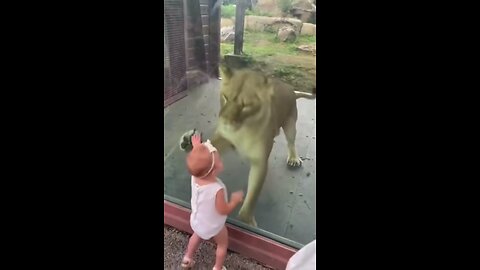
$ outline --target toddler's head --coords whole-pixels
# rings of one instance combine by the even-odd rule
[[[198,178],[206,178],[210,176],[216,177],[223,169],[223,164],[220,158],[220,156],[216,148],[211,145],[210,141],[194,146],[191,152],[187,156],[186,162],[187,164],[187,168],[190,174]]]

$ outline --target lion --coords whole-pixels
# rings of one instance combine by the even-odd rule
[[[266,177],[268,166],[268,161],[275,138],[279,133],[282,127],[288,144],[288,152],[287,165],[291,167],[300,167],[303,163],[297,153],[295,145],[297,113],[296,98],[316,99],[316,87],[312,94],[295,91],[288,85],[277,80],[267,77],[261,73],[246,69],[235,70],[225,66],[221,66],[222,79],[219,117],[217,126],[211,141],[221,154],[228,149],[234,149],[243,157],[249,161],[250,167],[246,197],[239,213],[239,220],[256,227],[257,225],[254,215],[255,206],[263,186]],[[185,133],[180,140],[180,146],[182,150],[187,151],[192,148],[190,139],[196,130],[192,130]]]

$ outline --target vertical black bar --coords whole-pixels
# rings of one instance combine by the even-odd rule
[[[211,76],[217,78],[220,76],[219,72],[220,50],[220,36],[221,20],[220,11],[222,4],[222,0],[209,0],[209,7],[210,10],[209,15],[209,35],[210,39],[209,46],[209,55],[210,59],[209,60],[210,64]]]
[[[243,52],[243,36],[244,30],[245,8],[245,0],[237,0],[236,10],[235,25],[235,35],[234,50],[234,54],[237,55],[241,55]]]

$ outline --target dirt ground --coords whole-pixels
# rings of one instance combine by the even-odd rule
[[[173,270],[182,269],[180,266],[190,235],[179,231],[169,226],[164,225],[164,269]],[[271,270],[273,269],[264,266],[254,260],[242,256],[234,252],[229,251],[224,264],[228,270]],[[193,269],[196,270],[212,270],[215,260],[215,245],[212,243],[204,241],[197,252],[194,259],[196,263]]]

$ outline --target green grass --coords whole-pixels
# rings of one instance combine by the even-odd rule
[[[278,40],[275,33],[259,32],[254,32],[244,31],[244,41],[243,52],[248,60],[248,66],[253,69],[261,71],[268,76],[272,76],[280,79],[303,91],[308,91],[314,87],[316,83],[309,74],[309,68],[304,67],[291,64],[273,62],[268,57],[275,56],[293,56],[301,54],[296,48],[300,45],[315,44],[316,40],[315,36],[300,36],[294,43],[285,43]],[[232,54],[234,50],[234,45],[229,43],[221,43],[221,55]]]
[[[235,13],[236,7],[233,5],[222,5],[221,12],[221,17],[224,18],[231,19],[235,17]]]
[[[286,81],[292,82],[299,78],[303,78],[303,72],[298,68],[294,66],[281,66],[274,69],[273,74],[276,77],[282,79]]]
[[[289,12],[292,7],[292,0],[278,0],[277,3],[278,6],[282,12],[287,13]]]
[[[253,8],[253,10],[249,10],[247,9],[245,13],[245,15],[264,16],[267,17],[274,17],[273,15],[268,12],[263,11],[256,8]]]
[[[295,42],[291,43],[286,43],[280,42],[277,38],[275,33],[258,32],[254,32],[244,31],[244,42],[243,49],[244,53],[248,54],[255,58],[261,58],[276,55],[298,55],[299,53],[297,49],[298,46],[306,44],[307,45],[316,43],[316,36],[300,36]],[[221,43],[221,54],[223,55],[233,53],[234,44]]]
[[[296,43],[303,44],[308,44],[306,45],[316,43],[316,36],[300,36],[300,37],[296,42]]]

